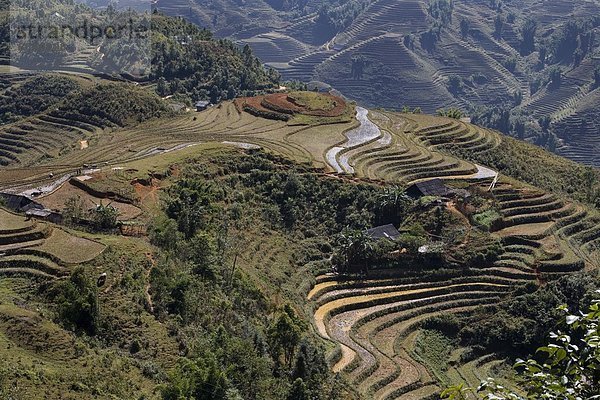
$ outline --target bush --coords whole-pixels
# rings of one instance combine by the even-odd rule
[[[55,285],[51,292],[51,296],[53,301],[57,306],[59,322],[71,329],[93,335],[97,332],[99,325],[99,310],[96,284],[86,275],[83,267],[78,267],[72,274],[69,280],[63,281]]]
[[[537,349],[536,357],[526,360],[517,360],[515,367],[520,376],[520,381],[525,395],[515,393],[500,385],[490,378],[484,381],[477,390],[458,385],[447,389],[440,396],[446,399],[511,399],[515,400],[536,399],[562,399],[569,400],[598,398],[600,391],[600,352],[597,347],[600,340],[600,300],[595,300],[586,312],[580,311],[573,315],[569,313],[569,308],[563,304],[555,310],[561,314],[559,330],[550,333],[551,343]],[[597,290],[596,297],[600,294]]]
[[[117,220],[119,213],[118,209],[110,205],[111,204],[104,206],[101,202],[91,213],[92,224],[95,229],[100,230],[109,230],[113,229],[117,227]]]

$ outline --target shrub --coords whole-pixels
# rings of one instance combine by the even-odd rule
[[[461,77],[457,75],[451,75],[448,79],[447,86],[448,90],[453,94],[458,94],[462,92],[463,88],[463,82]]]
[[[574,315],[570,314],[566,304],[557,308],[562,314],[559,330],[550,334],[551,343],[546,346],[538,348],[536,357],[526,360],[518,359],[514,367],[519,373],[524,391],[524,395],[513,392],[489,378],[483,382],[477,390],[458,385],[447,389],[441,394],[442,398],[449,399],[511,399],[515,400],[534,399],[562,399],[569,400],[598,398],[600,391],[600,351],[598,345],[600,341],[600,300],[595,300],[587,312],[581,311]]]
[[[91,212],[91,216],[92,224],[96,230],[108,230],[113,229],[117,227],[117,219],[119,214],[119,210],[109,204],[105,206],[101,203]]]
[[[99,311],[96,284],[86,275],[83,267],[78,267],[73,273],[69,280],[63,281],[55,285],[50,294],[57,307],[59,320],[64,325],[74,330],[84,332],[90,335],[96,334],[99,326]]]
[[[474,214],[472,217],[473,222],[479,227],[484,229],[488,231],[493,227],[494,222],[502,218],[501,214],[497,210],[493,209],[489,209],[480,213]]]

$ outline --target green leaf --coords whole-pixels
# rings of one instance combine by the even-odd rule
[[[567,355],[567,351],[566,350],[561,348],[556,351],[555,358],[555,363],[558,363],[565,359]]]

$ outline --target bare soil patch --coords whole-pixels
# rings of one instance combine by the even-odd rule
[[[80,197],[83,201],[85,207],[90,209],[101,203],[106,204],[111,203],[119,212],[119,220],[129,220],[135,218],[141,214],[141,209],[131,204],[116,201],[106,198],[102,198],[94,196],[68,182],[59,189],[47,196],[45,196],[37,200],[47,208],[62,211],[64,208],[67,200],[74,197]]]

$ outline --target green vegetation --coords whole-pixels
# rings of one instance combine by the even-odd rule
[[[90,213],[81,198],[66,199],[66,223],[89,221],[90,232],[60,231],[51,224],[25,220],[8,213],[0,219],[0,270],[0,358],[9,360],[11,369],[0,369],[0,380],[18,383],[26,395],[38,393],[43,383],[46,398],[72,397],[270,399],[432,398],[456,378],[471,383],[482,373],[495,375],[503,361],[531,353],[554,325],[557,304],[586,307],[598,277],[574,272],[588,266],[598,237],[597,218],[589,209],[564,197],[569,195],[592,205],[598,201],[597,172],[459,120],[463,114],[456,109],[445,110],[440,117],[424,116],[408,105],[404,114],[373,110],[368,117],[381,128],[380,135],[338,154],[334,161],[354,169],[334,176],[329,151],[344,143],[354,125],[350,104],[343,113],[346,123],[324,125],[332,119],[312,115],[306,126],[254,117],[227,101],[201,113],[174,113],[144,85],[100,84],[80,86],[43,112],[7,128],[0,161],[22,161],[25,168],[0,171],[2,182],[15,185],[24,180],[37,187],[86,163],[103,169],[88,184],[99,191],[123,193],[146,213],[132,224],[149,222],[147,239],[116,236],[117,210],[102,202]],[[240,51],[181,21],[154,15],[160,27],[162,74],[173,74],[150,88],[165,94],[217,100],[268,89],[276,80],[245,49]],[[451,203],[434,196],[411,201],[404,194],[405,185],[434,177],[444,178],[449,187],[465,189]],[[310,110],[331,110],[336,101],[314,93],[292,92],[297,104]],[[400,230],[399,240],[374,240],[365,229],[390,223]],[[218,79],[214,82],[201,73],[187,71],[181,61],[191,57]],[[499,170],[503,175],[493,193],[486,192],[493,175],[472,163],[476,162]],[[486,76],[467,74],[473,78],[456,80],[465,90],[486,80]],[[60,368],[64,353],[74,373]],[[517,179],[545,188],[550,194],[527,186]],[[180,43],[193,37],[198,48]],[[219,53],[233,59],[220,64]],[[89,146],[80,149],[77,143],[84,138]],[[239,92],[242,81],[253,84]],[[312,317],[321,341],[310,325]]]
[[[589,302],[591,296],[598,284],[598,278],[584,274],[575,274],[557,279],[540,288],[529,285],[524,288],[513,297],[484,312],[475,314],[470,318],[461,321],[461,327],[458,336],[463,344],[482,347],[489,351],[505,353],[514,357],[532,352],[538,347],[542,345],[549,332],[553,329],[561,313],[556,308],[562,304],[567,304],[572,308],[582,308]]]
[[[496,210],[490,209],[477,214],[473,215],[473,220],[476,225],[484,229],[489,231],[493,223],[502,217],[500,213]]]
[[[337,219],[344,223],[358,217],[364,205],[348,215],[341,214],[343,201],[364,203],[368,199],[357,188],[317,179],[312,175],[301,174],[281,169],[278,164],[286,162],[263,154],[221,157],[186,167],[182,175],[169,189],[165,205],[166,217],[158,218],[151,232],[151,240],[162,248],[158,263],[151,276],[155,309],[160,318],[179,324],[182,330],[194,329],[194,335],[185,340],[186,356],[178,363],[162,393],[166,400],[210,391],[212,398],[225,399],[228,393],[238,392],[249,398],[271,399],[296,398],[300,390],[314,398],[338,398],[332,391],[334,383],[328,375],[323,350],[313,342],[307,330],[307,325],[289,304],[276,311],[270,300],[247,275],[247,271],[240,273],[238,263],[243,265],[239,244],[246,228],[256,232],[269,227],[290,240],[297,235],[304,235],[308,241],[314,241],[314,236],[335,228]],[[319,251],[327,251],[328,244],[322,242],[306,260],[323,257]],[[219,165],[222,176],[207,175],[206,168],[214,164]],[[338,216],[323,211],[330,207],[338,210]],[[364,224],[359,218],[354,224]]]
[[[50,114],[62,118],[68,118],[99,126],[115,125],[122,126],[133,123],[138,123],[150,119],[169,115],[169,111],[165,103],[157,96],[150,93],[146,90],[128,84],[107,83],[80,90],[68,97]]]
[[[424,329],[419,332],[414,350],[417,358],[425,364],[430,370],[434,371],[434,375],[442,382],[446,380],[445,375],[448,368],[448,363],[451,353],[456,344],[442,332],[435,330]]]
[[[73,79],[65,76],[55,75],[43,75],[27,79],[19,85],[10,87],[0,98],[0,123],[10,123],[22,118],[42,113],[58,103],[72,92],[79,88],[78,83]]]
[[[438,116],[442,116],[455,119],[459,119],[463,117],[464,115],[462,111],[456,108],[452,108],[448,109],[441,109],[437,111]],[[457,87],[454,90],[461,90],[458,88],[462,85],[459,85],[451,79],[449,83],[449,84]]]
[[[331,36],[349,26],[360,13],[368,6],[369,2],[362,0],[338,0],[333,2],[323,2],[319,10],[317,18],[315,22],[320,32],[323,36]]]
[[[223,100],[241,96],[250,96],[272,88],[278,83],[279,75],[272,69],[266,70],[246,45],[241,51],[231,41],[213,39],[211,33],[188,23],[184,19],[167,17],[155,13],[152,17],[152,78],[158,82],[156,90],[162,97],[176,93],[188,95],[193,100],[208,99],[215,104]]]
[[[598,396],[600,377],[598,343],[600,339],[599,323],[600,319],[600,303],[597,299],[589,307],[587,311],[580,311],[576,314],[571,314],[568,307],[564,305],[557,307],[562,316],[560,330],[554,331],[550,334],[551,341],[548,345],[538,348],[536,357],[528,360],[518,360],[514,366],[520,373],[525,395],[515,393],[491,379],[482,382],[481,386],[476,390],[460,385],[446,389],[442,394],[442,398],[453,399],[489,399],[500,398],[520,400],[527,398],[548,398],[573,399],[585,398],[592,399]]]
[[[97,331],[99,322],[99,309],[96,284],[89,279],[83,268],[77,268],[71,275],[69,280],[57,283],[49,292],[49,296],[56,306],[59,320],[63,324],[68,328],[85,332],[90,335],[94,335]]]

